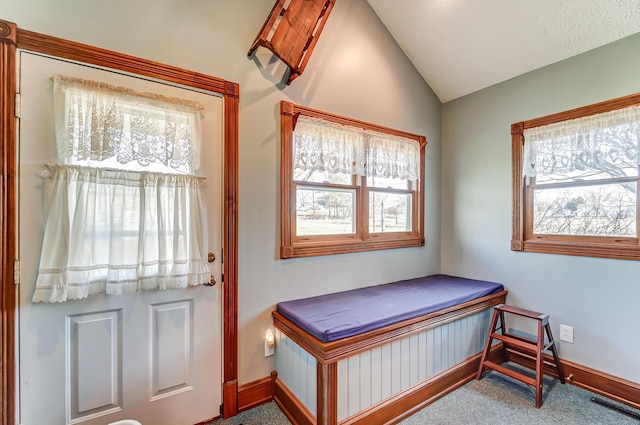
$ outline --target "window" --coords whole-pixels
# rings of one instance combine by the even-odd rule
[[[282,102],[281,107],[281,191],[282,213],[281,258],[301,257],[394,248],[420,246],[424,245],[423,222],[424,158],[426,141],[423,137]]]
[[[640,131],[640,95],[634,95],[512,125],[513,165],[513,227],[512,250],[627,259],[640,259],[639,232],[640,200],[638,196],[640,161],[639,151]]]
[[[33,302],[56,302],[84,298],[95,293],[119,294],[151,289],[179,288],[205,283],[209,275],[207,260],[206,231],[206,213],[203,191],[204,179],[190,174],[199,167],[199,124],[201,107],[188,101],[140,93],[102,83],[66,77],[54,76],[54,115],[58,164],[48,164],[44,175],[47,179],[48,209],[41,257]]]

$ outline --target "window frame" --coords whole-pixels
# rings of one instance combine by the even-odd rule
[[[636,238],[620,237],[569,235],[537,235],[533,233],[533,187],[526,185],[523,175],[524,147],[524,130],[537,127],[625,108],[640,105],[640,93],[630,95],[581,107],[566,111],[516,123],[511,125],[512,147],[512,228],[511,251],[518,251],[620,259],[640,260],[640,233]],[[640,176],[636,182],[636,227],[640,226]]]
[[[280,104],[281,160],[281,179],[280,183],[281,205],[281,240],[280,255],[281,259],[400,248],[424,246],[425,242],[424,231],[424,189],[426,137],[401,131],[301,106],[282,100]],[[299,115],[318,118],[341,124],[412,139],[420,144],[420,177],[415,186],[411,208],[412,230],[408,232],[391,232],[369,233],[368,212],[369,190],[381,191],[381,188],[367,187],[365,176],[353,176],[351,185],[336,185],[355,189],[356,205],[355,219],[356,233],[352,235],[316,235],[300,237],[296,235],[296,189],[298,185],[326,187],[336,186],[335,184],[319,185],[307,182],[300,184],[293,180],[293,131]],[[397,190],[403,193],[408,191]]]

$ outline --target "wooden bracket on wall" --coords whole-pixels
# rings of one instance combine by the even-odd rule
[[[272,10],[248,52],[249,57],[261,46],[268,49],[288,66],[290,70],[287,85],[302,74],[323,28],[336,0],[277,0]]]

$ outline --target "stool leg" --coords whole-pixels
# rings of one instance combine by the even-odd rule
[[[492,338],[491,334],[495,332],[498,316],[498,311],[494,309],[487,336],[483,352],[476,377],[477,380],[480,380],[482,378],[482,374],[484,367],[484,362],[485,362],[491,347]]]
[[[545,327],[550,345],[554,361],[559,378],[560,382],[565,385],[565,377],[563,371],[562,366],[560,362],[559,357],[557,346],[553,338],[551,331],[550,325],[546,323]]]
[[[499,314],[500,320],[500,326],[501,332],[504,336],[507,332],[504,311],[500,310]],[[505,362],[509,361],[509,356],[508,351],[506,347],[506,344],[502,343],[501,353],[502,357],[501,362]]]
[[[541,407],[542,403],[543,375],[543,359],[544,339],[543,326],[542,321],[538,321],[538,338],[537,342],[536,363],[536,387],[535,391],[536,403],[535,402],[536,408]]]

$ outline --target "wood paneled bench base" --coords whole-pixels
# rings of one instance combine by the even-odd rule
[[[489,327],[493,306],[504,303],[507,291],[498,293],[359,335],[332,342],[321,342],[278,313],[273,313],[276,330],[276,375],[273,399],[294,424],[376,424],[397,422],[474,378],[479,366],[480,356]]]

